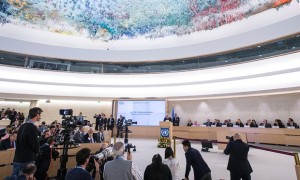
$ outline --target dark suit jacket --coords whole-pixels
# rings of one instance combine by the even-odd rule
[[[212,124],[212,122],[206,122],[202,124],[205,125],[207,126],[205,127],[210,127]]]
[[[15,147],[11,145],[10,137],[9,139],[8,137],[7,139],[2,140],[0,144],[0,151],[10,149],[10,148],[14,148]]]
[[[180,120],[181,119],[177,116],[178,117],[173,117],[173,126],[179,126]]]
[[[228,155],[230,154],[227,169],[228,170],[232,173],[243,175],[245,174],[249,174],[253,171],[249,162],[247,158],[249,149],[249,146],[241,140],[236,140],[228,143],[226,148],[224,151],[225,154]]]
[[[270,123],[266,123],[266,124],[261,123],[260,126],[265,126],[265,128],[272,128],[271,124]]]
[[[191,166],[193,167],[194,175],[194,179],[197,180],[201,179],[204,175],[211,171],[210,169],[202,157],[199,151],[193,148],[189,148],[187,152],[185,153],[186,161],[186,166],[185,177],[188,178],[190,170],[191,170]]]
[[[99,141],[99,135],[98,137],[97,133],[93,133],[93,135],[94,143],[98,143]],[[91,143],[89,139],[87,138],[89,138],[89,134],[88,133],[84,135],[84,143]]]
[[[85,142],[84,135],[83,136],[82,132],[78,131],[79,132],[76,132],[73,138],[73,140],[77,143],[84,143]]]
[[[115,118],[108,118],[107,122],[107,126],[110,128],[113,128],[114,126],[114,122],[115,124],[114,119]],[[110,125],[109,126],[109,124],[110,124]]]
[[[16,144],[16,149],[15,153],[14,160],[13,162],[24,163],[28,162],[35,161],[37,153],[39,153],[39,147],[38,134],[38,130],[36,126],[32,123],[24,123],[20,128],[18,132]]]
[[[292,123],[287,123],[287,126],[292,126],[296,128],[300,128],[299,127],[296,123],[290,124]]]
[[[166,118],[165,116],[164,121],[169,120],[171,122],[172,121],[171,117]]]
[[[244,127],[244,124],[242,123],[238,124],[237,122],[235,125],[239,125],[239,127]]]

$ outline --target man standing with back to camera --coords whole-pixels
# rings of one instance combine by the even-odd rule
[[[253,172],[250,164],[247,158],[249,150],[249,146],[241,140],[241,137],[239,133],[235,133],[232,138],[228,143],[226,148],[223,152],[227,155],[230,155],[228,164],[227,168],[230,172],[230,174],[231,180],[241,180],[239,179],[246,180],[251,180],[251,178],[250,173]]]
[[[16,143],[16,149],[14,158],[13,163],[13,171],[12,175],[14,175],[18,176],[22,171],[25,166],[30,163],[34,163],[36,159],[36,155],[37,155],[39,151],[38,130],[34,123],[39,121],[41,118],[42,109],[37,107],[36,107],[29,109],[29,120],[21,126],[19,130],[17,135],[18,137]]]

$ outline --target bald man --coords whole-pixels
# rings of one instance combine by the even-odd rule
[[[226,149],[225,148],[224,152],[226,155],[230,155],[228,164],[227,168],[230,172],[230,174],[231,180],[241,180],[239,179],[246,180],[251,180],[251,172],[253,172],[250,164],[247,158],[248,156],[249,148],[248,144],[244,143],[241,139],[241,137],[239,133],[235,133],[233,136],[233,141],[228,142]]]

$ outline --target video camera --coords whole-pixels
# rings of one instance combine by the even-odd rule
[[[137,124],[137,121],[133,122],[135,121],[132,121],[132,119],[127,119],[129,120],[124,120],[124,126],[131,126],[133,124]]]
[[[129,152],[130,154],[130,149],[133,148],[134,153],[136,150],[136,146],[131,144],[127,144],[125,147],[125,152]]]
[[[226,139],[230,140],[229,141],[229,142],[234,141],[233,136],[226,136]]]

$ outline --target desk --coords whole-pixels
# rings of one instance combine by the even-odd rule
[[[5,126],[10,125],[10,122],[12,121],[8,120],[0,120],[0,127],[7,127]]]
[[[218,133],[220,137],[221,134],[226,135],[232,135],[236,132],[243,134],[245,134],[245,140],[249,142],[270,144],[287,145],[300,146],[300,129],[293,129],[281,128],[277,129],[273,128],[252,128],[218,127],[199,127],[177,126],[173,126],[173,136],[190,139],[199,139],[218,140]],[[130,126],[129,129],[133,132],[129,134],[129,137],[140,138],[159,138],[159,126]]]

